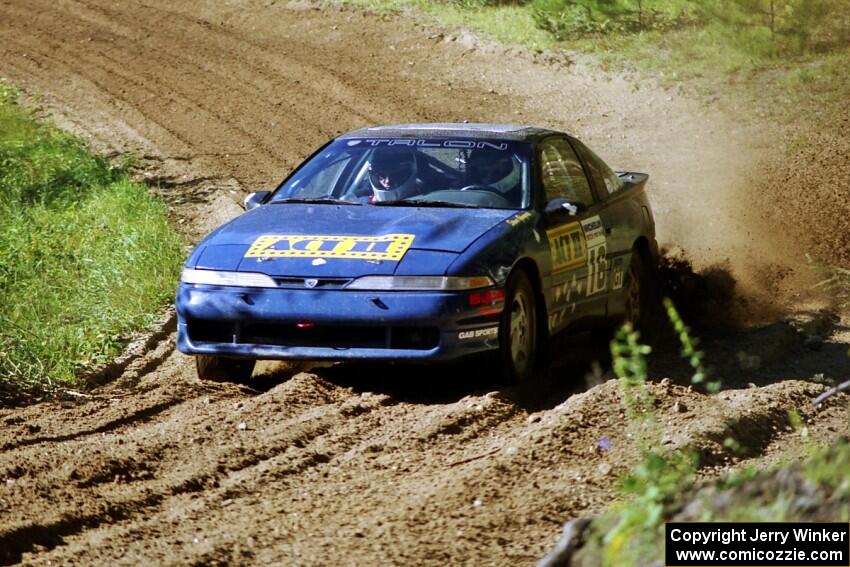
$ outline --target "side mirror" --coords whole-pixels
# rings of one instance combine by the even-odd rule
[[[544,210],[545,215],[548,217],[554,217],[564,215],[571,217],[575,216],[582,212],[586,211],[588,207],[586,204],[561,198],[555,198],[546,203]]]
[[[270,193],[270,191],[259,191],[257,192],[253,192],[246,196],[243,202],[243,205],[247,212],[260,206]]]

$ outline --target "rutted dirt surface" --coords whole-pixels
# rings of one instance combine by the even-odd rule
[[[174,352],[173,335],[163,333],[148,342],[114,381],[87,394],[19,409],[0,409],[0,564],[225,564],[531,564],[555,543],[564,520],[601,511],[616,497],[616,479],[638,458],[615,381],[591,369],[604,350],[580,337],[568,340],[547,381],[535,389],[502,387],[474,368],[407,368],[341,365],[306,370],[272,365],[246,385],[200,383],[190,359]],[[245,191],[269,186],[331,135],[367,124],[435,120],[533,123],[573,131],[619,167],[652,172],[652,195],[662,240],[683,246],[701,265],[725,261],[742,283],[774,293],[789,289],[799,275],[786,265],[798,249],[746,197],[762,160],[772,152],[771,132],[755,122],[627,77],[602,76],[583,63],[482,44],[461,33],[439,32],[402,19],[300,4],[251,1],[123,4],[103,1],[0,0],[0,73],[26,88],[33,104],[110,156],[133,152],[144,175],[173,208],[174,220],[193,239],[234,215]],[[666,446],[693,446],[703,454],[707,478],[739,463],[769,463],[802,455],[809,442],[826,443],[847,431],[849,412],[843,395],[816,411],[809,402],[829,382],[847,377],[848,320],[827,316],[810,303],[791,322],[708,341],[709,358],[730,389],[710,397],[687,388],[687,371],[672,352],[654,358],[652,390]],[[809,422],[807,440],[791,429],[790,408]],[[745,453],[728,455],[722,440],[738,436]]]

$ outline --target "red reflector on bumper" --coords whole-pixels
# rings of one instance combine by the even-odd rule
[[[504,301],[505,295],[504,290],[497,289],[493,290],[489,290],[477,292],[473,292],[469,294],[469,306],[488,305],[492,305]]]

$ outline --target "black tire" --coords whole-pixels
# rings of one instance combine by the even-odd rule
[[[649,340],[653,338],[658,326],[658,319],[660,308],[660,302],[658,296],[656,270],[638,249],[632,249],[631,261],[624,288],[625,300],[625,321],[631,323],[634,328],[639,331],[645,339]]]
[[[248,380],[251,376],[255,365],[255,360],[247,359],[236,359],[217,356],[200,355],[196,357],[196,369],[199,379],[203,380],[220,382],[227,381],[240,382]]]
[[[522,269],[511,274],[507,282],[505,307],[500,323],[499,335],[501,368],[505,378],[511,382],[529,382],[536,375],[539,352],[538,314],[537,304],[532,284],[527,274]]]

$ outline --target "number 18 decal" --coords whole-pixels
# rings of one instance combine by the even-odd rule
[[[600,292],[605,291],[606,287],[608,270],[608,264],[606,256],[607,252],[605,244],[589,250],[588,255],[588,268],[587,291],[587,296]]]
[[[587,245],[587,266],[588,270],[587,281],[587,296],[602,292],[607,289],[608,266],[606,240],[603,226],[601,220],[597,215],[581,222]]]

